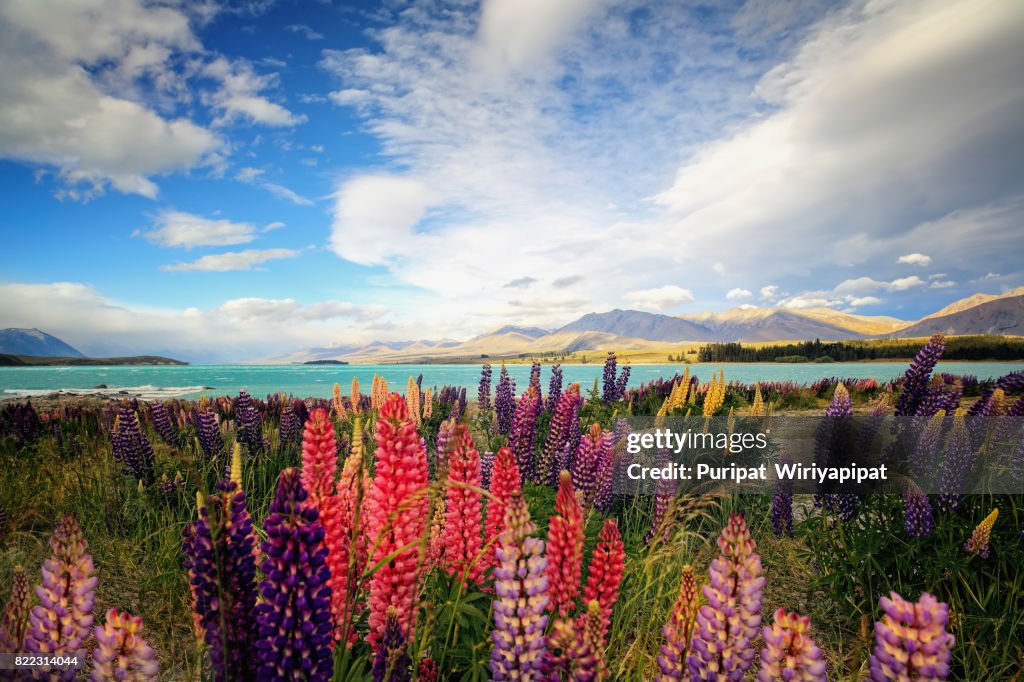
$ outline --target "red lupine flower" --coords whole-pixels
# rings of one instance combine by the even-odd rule
[[[580,591],[580,580],[584,534],[582,511],[572,486],[571,477],[568,471],[563,470],[560,475],[559,488],[556,496],[555,515],[550,517],[548,543],[548,560],[547,573],[551,598],[548,608],[557,612],[564,617],[574,609],[574,602]]]
[[[370,479],[363,460],[364,454],[363,434],[360,418],[356,417],[354,423],[351,449],[343,467],[333,495],[325,500],[321,519],[325,530],[325,542],[328,548],[328,563],[331,573],[329,583],[332,589],[332,614],[335,626],[334,642],[345,641],[350,645],[357,641],[352,625],[365,605],[358,598],[360,587],[360,578],[366,566],[368,547],[365,531],[367,518],[363,512],[363,501],[367,498],[370,484]]]
[[[334,481],[337,470],[337,448],[334,427],[325,408],[313,409],[304,427],[302,451],[301,482],[308,495],[308,504],[320,510],[322,501],[334,493]]]
[[[601,637],[606,637],[609,628],[612,611],[617,600],[624,569],[625,559],[624,545],[615,519],[607,519],[600,532],[598,542],[592,555],[587,581],[583,591],[583,602],[597,601],[600,607]],[[577,628],[583,629],[583,614]]]
[[[445,549],[444,566],[449,575],[465,573],[468,579],[477,584],[481,582],[484,565],[481,560],[482,542],[482,514],[480,494],[471,488],[481,487],[480,458],[467,426],[462,423],[456,427],[454,448],[450,457],[446,501],[446,519],[443,532],[443,542]]]
[[[369,602],[369,643],[375,647],[384,630],[387,608],[394,605],[404,635],[409,639],[409,629],[415,619],[416,592],[421,570],[416,543],[427,523],[429,501],[426,491],[428,480],[428,466],[425,446],[408,414],[406,403],[399,394],[390,394],[382,403],[376,429],[376,474],[371,486],[366,506],[368,539],[373,549],[371,560],[374,565],[399,550],[398,554],[379,568],[370,579]]]
[[[505,528],[505,516],[507,504],[513,493],[521,491],[521,483],[519,470],[513,454],[510,448],[504,447],[498,451],[495,457],[489,490],[494,498],[488,500],[486,512],[485,531],[486,551],[482,563],[485,568],[495,565],[495,554],[500,534]]]

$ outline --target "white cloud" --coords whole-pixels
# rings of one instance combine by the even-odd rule
[[[307,40],[314,41],[322,40],[325,36],[321,33],[316,31],[307,25],[301,24],[292,24],[285,27],[287,31],[303,35]]]
[[[202,246],[225,246],[251,242],[255,237],[256,227],[249,223],[238,223],[225,219],[211,219],[180,211],[167,209],[155,215],[152,229],[145,231],[137,231],[135,235],[144,237],[149,241],[164,247],[179,247],[190,248]]]
[[[235,180],[240,182],[257,186],[280,198],[287,200],[297,205],[306,206],[314,205],[313,201],[280,184],[266,180],[264,169],[252,167],[243,167],[235,174]]]
[[[79,200],[103,193],[108,185],[123,193],[155,197],[158,191],[151,176],[192,168],[211,161],[223,144],[217,135],[184,118],[166,118],[134,98],[134,82],[145,76],[156,96],[180,96],[181,81],[167,66],[171,53],[201,48],[190,29],[187,15],[171,7],[149,6],[137,0],[83,0],[70,5],[54,0],[0,3],[0,157],[54,166],[67,189],[60,195]]]
[[[86,284],[77,282],[56,282],[44,284],[0,284],[0,319],[15,326],[39,328],[66,340],[86,353],[99,356],[139,353],[169,352],[180,358],[206,361],[233,362],[316,345],[328,345],[342,339],[351,339],[355,330],[367,342],[387,324],[388,307],[377,304],[366,305],[333,299],[304,303],[289,299],[242,298],[229,300],[209,308],[186,308],[150,307],[112,299]],[[275,331],[268,335],[268,325]]]
[[[780,294],[780,287],[777,285],[765,285],[759,290],[760,298],[761,300],[770,301],[776,300]]]
[[[623,298],[638,307],[647,309],[662,310],[693,302],[695,298],[691,290],[674,285],[664,285],[664,286],[652,289],[634,291],[624,294]]]
[[[726,299],[731,300],[739,300],[751,298],[753,295],[751,291],[743,288],[734,288],[726,293]]]
[[[263,232],[269,232],[275,230],[280,229],[286,226],[286,224],[282,222],[278,221],[274,221],[264,226]]]
[[[931,257],[927,255],[919,253],[911,253],[899,257],[897,262],[901,264],[907,264],[916,265],[924,267],[930,265],[932,261]]]
[[[725,274],[726,268],[724,264],[720,262],[714,262],[711,268],[714,273],[719,274]]]
[[[849,306],[858,307],[868,305],[876,305],[882,303],[882,299],[872,296],[867,296],[863,297],[855,297],[848,300]]]
[[[231,61],[220,56],[202,67],[202,74],[221,83],[219,89],[204,94],[204,100],[207,105],[221,112],[215,123],[221,125],[240,119],[255,123],[277,127],[291,127],[307,121],[305,115],[295,115],[283,106],[264,97],[261,92],[276,86],[278,79],[276,74],[257,74],[251,65],[243,61]]]
[[[421,182],[411,178],[378,175],[359,177],[346,181],[339,189],[336,195],[335,215],[330,242],[332,249],[339,255],[351,261],[366,265],[387,264],[397,256],[409,254],[415,229],[434,200],[434,196]]]
[[[205,271],[222,272],[240,270],[249,270],[270,260],[294,258],[299,255],[301,251],[290,249],[278,248],[274,249],[248,249],[237,252],[227,252],[202,256],[195,261],[162,266],[163,271]]]
[[[888,284],[888,289],[891,291],[902,291],[925,284],[924,282],[919,276],[910,276],[894,280]]]
[[[957,284],[953,281],[947,280],[936,280],[931,283],[930,288],[935,289],[941,289],[954,287]]]

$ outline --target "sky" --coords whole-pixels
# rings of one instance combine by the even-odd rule
[[[40,327],[92,355],[160,353],[200,362],[266,358],[306,348],[406,339],[465,339],[507,323],[554,329],[588,312],[625,308],[679,315],[746,305],[814,307],[914,319],[974,292],[999,293],[1024,284],[1024,8],[1019,0],[877,0],[839,4],[807,0],[680,2],[673,0],[381,0],[0,0],[0,327]]]

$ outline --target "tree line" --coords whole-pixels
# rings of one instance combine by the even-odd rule
[[[703,346],[698,350],[698,362],[810,362],[832,361],[841,362],[876,360],[908,360],[920,349],[921,341],[888,339],[880,340],[833,342],[815,341],[761,346],[744,345],[738,342],[710,343]],[[989,335],[949,337],[943,359],[979,361],[991,360],[1012,361],[1024,359],[1024,338]]]

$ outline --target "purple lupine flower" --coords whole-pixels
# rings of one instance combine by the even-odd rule
[[[53,553],[42,565],[42,583],[35,588],[35,593],[40,602],[31,610],[23,647],[25,653],[41,655],[54,654],[76,656],[83,660],[86,656],[86,641],[90,634],[93,621],[94,600],[97,583],[92,557],[87,551],[88,545],[75,518],[65,514],[59,520],[49,541]],[[40,679],[74,680],[76,670],[65,670],[50,676],[40,676]]]
[[[772,523],[775,535],[779,537],[792,536],[793,532],[793,484],[791,478],[779,478],[775,482],[771,513]],[[784,457],[779,460],[782,467],[792,462],[789,457]]]
[[[181,436],[173,425],[169,414],[163,403],[158,401],[152,404],[150,414],[154,429],[168,445],[179,449],[183,443]]]
[[[538,465],[538,483],[550,485],[555,485],[560,471],[560,460],[567,443],[571,430],[578,430],[576,418],[576,408],[580,400],[578,385],[573,384],[559,398],[552,416],[548,432]]]
[[[490,488],[490,483],[494,465],[495,455],[494,451],[485,451],[480,454],[481,464],[481,472],[482,486],[489,490]]]
[[[879,603],[885,614],[882,621],[875,623],[875,646],[870,661],[871,680],[875,682],[888,682],[892,680],[915,680],[940,682],[948,678],[951,651],[956,639],[945,630],[948,623],[948,605],[940,602],[929,593],[923,593],[917,603],[907,601],[893,591],[888,598],[882,597]]]
[[[280,445],[283,448],[288,445],[300,443],[302,435],[302,427],[291,405],[285,405],[282,410],[280,420],[280,431],[279,435]]]
[[[941,334],[934,334],[926,345],[922,347],[914,357],[903,379],[902,392],[896,404],[895,412],[897,416],[915,416],[921,401],[925,398],[933,370],[944,352],[945,348],[945,337]]]
[[[915,415],[921,417],[930,417],[942,410],[950,412],[956,409],[962,394],[962,387],[957,381],[946,381],[952,378],[947,375],[933,376],[924,392],[916,409]]]
[[[628,384],[631,372],[631,366],[627,364],[621,368],[619,375],[616,381],[615,390],[616,400],[622,400],[625,398]]]
[[[848,441],[850,437],[852,424],[852,401],[848,391],[842,383],[838,383],[835,388],[832,401],[825,411],[825,418],[820,426],[815,445],[815,463],[819,466],[828,466],[832,463],[845,459],[842,453],[836,450],[844,450],[851,445]],[[814,503],[836,512],[841,520],[845,522],[850,520],[855,516],[857,500],[856,495],[848,493],[816,493]]]
[[[534,387],[530,386],[520,399],[514,415],[508,443],[515,457],[522,477],[527,480],[534,480],[536,473],[535,451],[536,431],[536,419],[540,402],[540,395]]]
[[[482,367],[478,393],[478,406],[481,411],[491,409],[491,383],[492,369],[490,364],[486,363]]]
[[[264,444],[262,433],[262,420],[259,412],[256,408],[250,395],[245,391],[240,391],[235,406],[235,417],[237,428],[237,438],[247,449],[251,456],[263,450]]]
[[[606,404],[610,404],[616,400],[617,360],[616,356],[614,352],[609,352],[606,358],[603,371],[602,390],[602,399]]]
[[[598,456],[597,491],[595,499],[595,507],[602,512],[610,512],[612,504],[615,474],[617,463],[614,450],[615,438],[613,432],[603,431],[599,445],[600,451]]]
[[[762,575],[761,561],[742,516],[734,513],[718,539],[720,554],[712,563],[709,569],[710,583],[702,589],[708,603],[700,608],[687,662],[691,674],[695,680],[727,680],[734,682],[742,680],[752,663],[755,652],[753,644],[761,624],[761,600],[765,579]]]
[[[198,519],[187,526],[183,534],[184,566],[188,572],[197,624],[203,633],[215,678],[219,682],[238,678],[253,679],[258,663],[250,653],[257,639],[256,598],[255,534],[244,494],[232,480],[217,483],[218,494],[209,496],[198,511]]]
[[[990,388],[986,389],[982,395],[971,407],[968,412],[968,416],[981,416],[985,411],[991,407],[992,398],[996,390],[1001,389],[1007,394],[1024,391],[1024,370],[1010,373],[999,378]]]
[[[124,465],[125,469],[137,479],[148,485],[153,482],[154,474],[153,470],[154,452],[151,444],[142,431],[138,420],[137,413],[127,405],[121,405],[119,412],[116,427],[112,432],[111,437],[114,459]]]
[[[758,682],[827,682],[826,665],[822,652],[808,632],[810,621],[806,616],[801,616],[794,612],[790,613],[781,608],[775,612],[773,625],[763,628],[762,635],[765,645],[760,654],[761,667],[757,678]]]
[[[531,370],[529,379],[528,388],[534,388],[537,394],[540,398],[538,405],[538,413],[543,409],[543,396],[540,379],[541,375],[541,366],[539,362],[533,362],[531,366]]]
[[[384,630],[373,658],[371,674],[373,682],[408,682],[412,678],[411,659],[407,651],[406,640],[399,622],[396,609],[392,606],[387,611]]]
[[[213,458],[219,455],[224,449],[224,445],[216,413],[210,409],[199,412],[197,420],[197,437],[204,454],[209,458]]]
[[[946,457],[939,472],[939,506],[942,511],[950,511],[954,512],[958,510],[963,496],[963,487],[973,465],[974,455],[964,417],[956,415],[953,419],[953,425],[946,443]]]
[[[303,425],[309,420],[310,415],[310,411],[304,400],[299,399],[295,399],[291,401],[291,407],[294,414],[295,420],[299,425],[299,437],[301,440],[301,430]]]
[[[515,490],[506,504],[505,530],[500,535],[496,551],[497,565],[494,570],[495,586],[493,645],[490,665],[493,680],[539,680],[546,652],[545,630],[548,619],[546,612],[548,600],[546,569],[543,540],[529,536],[537,529],[530,519],[527,506],[520,492]]]
[[[559,364],[554,364],[551,368],[551,377],[549,383],[549,391],[544,408],[548,411],[554,411],[557,402],[562,393],[563,372]]]
[[[566,442],[566,447],[563,452],[563,460],[558,463],[560,467],[559,471],[570,469],[573,458],[577,452],[582,438],[582,433],[579,422],[579,414],[583,401],[579,400],[573,407]]]
[[[911,481],[904,495],[905,514],[904,523],[905,531],[909,537],[916,539],[924,538],[930,535],[934,528],[934,522],[932,508],[928,497]]]
[[[433,463],[434,467],[435,479],[443,481],[447,477],[449,456],[454,445],[454,440],[455,420],[449,418],[441,422],[439,426],[436,442],[435,455]]]
[[[645,544],[649,545],[656,539],[660,541],[665,539],[670,531],[670,525],[666,523],[666,516],[676,495],[677,489],[677,482],[671,479],[660,478],[655,485],[653,512],[651,525],[644,537]],[[668,450],[660,450],[656,457],[656,465],[659,469],[670,462],[670,456]]]
[[[307,494],[301,485],[299,469],[289,468],[281,471],[275,496],[264,524],[267,537],[260,545],[266,557],[261,567],[266,579],[259,585],[264,601],[257,606],[259,634],[255,647],[259,662],[258,679],[262,682],[274,680],[306,680],[313,682],[330,680],[333,672],[330,644],[332,640],[331,597],[324,532],[315,507],[306,504]]]
[[[582,494],[582,507],[587,508],[592,507],[596,498],[598,490],[598,471],[601,459],[604,439],[599,423],[595,423],[582,439],[576,454],[573,459],[570,471],[574,489]]]
[[[498,383],[495,394],[496,427],[499,435],[508,435],[511,430],[514,413],[516,408],[515,399],[515,383],[508,373],[506,367],[502,364]]]

